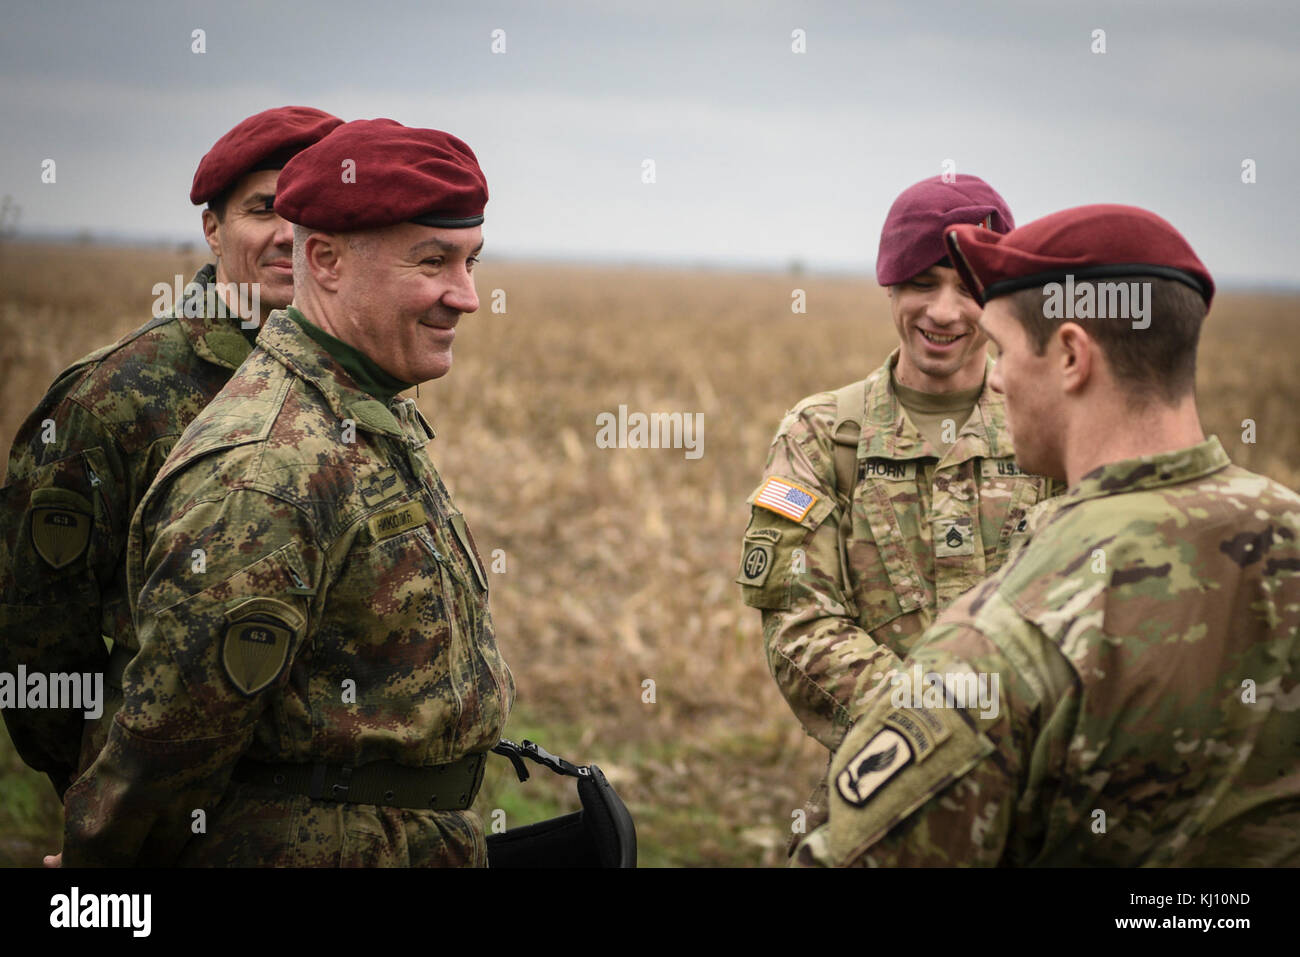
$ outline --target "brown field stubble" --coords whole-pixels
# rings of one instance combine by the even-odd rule
[[[741,604],[734,579],[749,496],[764,463],[768,443],[785,410],[806,394],[848,383],[875,368],[895,343],[885,295],[866,279],[488,263],[478,270],[481,311],[461,324],[451,375],[420,388],[420,404],[439,432],[428,451],[468,517],[486,561],[506,570],[490,576],[497,635],[518,682],[519,705],[506,734],[534,738],[555,752],[601,764],[637,816],[643,863],[749,865],[780,863],[795,811],[824,767],[824,754],[804,735],[767,675],[757,613]],[[190,275],[204,260],[195,252],[15,244],[0,250],[0,448],[6,448],[24,417],[63,366],[149,319],[153,283]],[[1213,307],[1201,349],[1199,398],[1205,431],[1218,434],[1235,462],[1300,487],[1300,431],[1296,427],[1297,297],[1224,293]],[[48,786],[21,766],[5,737],[0,744],[0,863],[34,863],[56,838],[60,811]],[[631,411],[704,413],[703,458],[688,461],[681,450],[603,450],[595,446],[596,416],[623,404]],[[542,773],[520,786],[495,766],[477,807],[486,818],[502,807],[510,827],[577,806],[571,787]],[[807,315],[790,313],[794,288],[807,290]],[[1243,419],[1256,422],[1256,444],[1242,443]],[[505,292],[506,314],[491,312],[496,289]],[[654,703],[647,703],[646,680],[654,681]]]

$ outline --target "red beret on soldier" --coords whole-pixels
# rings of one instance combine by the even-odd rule
[[[274,207],[279,216],[295,224],[326,232],[348,232],[385,227],[407,222],[439,228],[468,228],[481,225],[488,194],[486,179],[471,148],[456,136],[437,130],[406,127],[390,119],[357,120],[338,127],[330,136],[292,159],[280,173]]]
[[[1195,289],[1209,306],[1216,288],[1208,271],[1184,237],[1164,219],[1142,208],[1113,204],[1100,204],[1071,208],[1044,217],[1002,236],[970,225],[958,225],[945,230],[945,239],[952,261],[974,298],[983,306],[990,299],[1023,289],[1059,281],[1069,274],[1076,280],[1141,276],[1175,280]]]
[[[941,175],[922,180],[903,191],[892,204],[882,229],[876,264],[877,280],[882,287],[903,283],[934,265],[947,265],[943,236],[945,227],[960,223],[977,224],[996,233],[1007,233],[1015,227],[1007,202],[987,183],[977,176],[956,173],[950,182]]]
[[[193,204],[200,205],[221,196],[242,177],[251,172],[281,168],[294,156],[344,123],[341,119],[317,109],[297,106],[287,106],[263,111],[242,121],[217,140],[200,162],[194,176],[190,197]]]

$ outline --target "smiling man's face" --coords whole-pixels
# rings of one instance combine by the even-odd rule
[[[887,288],[894,322],[900,340],[901,350],[896,373],[899,382],[912,388],[939,393],[958,391],[976,386],[982,381],[987,341],[979,326],[980,308],[966,289],[955,269],[936,265],[899,284]]]
[[[203,212],[205,238],[217,259],[216,278],[218,282],[259,284],[261,312],[287,307],[293,300],[292,248],[292,226],[270,208],[280,170],[262,170],[245,175],[231,188],[220,220],[210,209]]]
[[[483,245],[482,228],[445,229],[408,223],[344,237],[340,248],[337,326],[332,333],[365,353],[390,375],[412,385],[446,375],[452,365],[452,345],[461,315],[475,312],[479,305],[472,273]]]

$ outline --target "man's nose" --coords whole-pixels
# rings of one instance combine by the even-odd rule
[[[442,304],[461,313],[472,313],[477,311],[479,304],[473,275],[463,263],[459,268],[450,288],[445,292],[442,298]]]
[[[276,246],[280,246],[292,248],[293,238],[293,227],[291,223],[276,215],[276,224],[273,241]]]
[[[1000,358],[994,362],[993,368],[989,376],[988,381],[989,386],[995,393],[1004,394],[1002,375],[1002,364]]]
[[[958,322],[961,318],[963,305],[961,296],[955,287],[945,284],[939,291],[937,297],[932,301],[928,311],[931,319],[937,323],[945,324]]]

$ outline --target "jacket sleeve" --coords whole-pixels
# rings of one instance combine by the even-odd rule
[[[129,548],[141,556],[134,580],[141,584],[133,612],[141,649],[126,669],[123,682],[124,702],[100,757],[68,791],[65,802],[65,865],[74,866],[174,865],[189,840],[202,840],[194,825],[200,810],[209,816],[228,787],[234,767],[252,742],[258,721],[268,703],[289,680],[291,663],[307,638],[311,594],[322,579],[321,560],[308,519],[294,506],[262,492],[239,489],[205,500],[210,484],[187,496],[182,487],[189,476],[206,470],[202,460],[161,489],[155,485],[136,517]]]
[[[762,482],[751,497],[751,519],[745,533],[738,578],[745,603],[762,610],[763,640],[769,668],[785,699],[808,733],[833,752],[850,726],[850,707],[901,663],[897,655],[858,625],[857,612],[842,573],[838,525],[844,506],[837,502],[830,426],[835,404],[831,406],[802,404],[786,416],[771,447]],[[789,496],[774,510],[763,505],[774,497]],[[804,514],[797,517],[807,499],[812,498]]]
[[[1031,649],[1042,646],[1030,625],[1020,622],[1021,636],[1002,636],[996,644],[973,626],[956,620],[937,623],[904,663],[899,675],[863,704],[862,715],[833,758],[828,779],[830,806],[828,823],[811,832],[792,857],[793,866],[990,866],[1031,863],[1047,827],[1038,803],[1049,781],[1061,771],[1069,743],[1069,719],[1075,701],[1072,674],[1059,655],[1009,654],[1003,648]]]
[[[107,427],[78,404],[51,392],[25,422],[13,443],[5,485],[0,491],[0,671],[51,674],[105,673],[109,656],[103,634],[107,595],[120,571],[132,505],[130,484],[119,448]],[[18,754],[31,767],[47,774],[61,796],[79,767],[85,709],[49,708],[5,708],[2,714]]]

